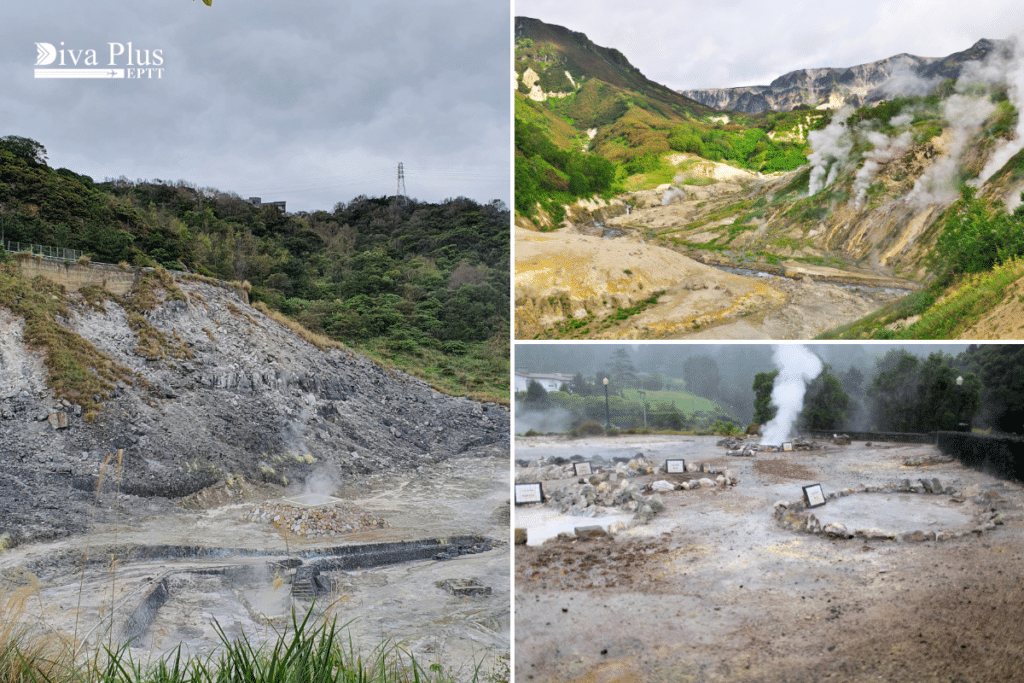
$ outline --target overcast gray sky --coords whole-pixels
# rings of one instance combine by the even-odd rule
[[[787,0],[767,3],[757,0],[682,0],[675,2],[603,0],[514,0],[515,15],[528,16],[585,33],[596,45],[618,48],[644,75],[675,90],[763,85],[788,72],[804,68],[853,66],[905,53],[928,57],[942,57],[968,48],[981,38],[1004,39],[1024,25],[1024,4],[1016,0]]]
[[[408,195],[429,202],[462,195],[483,202],[510,199],[509,0],[391,0],[387,2],[309,2],[301,0],[214,0],[212,8],[193,0],[36,0],[32,2],[4,2],[0,12],[0,134],[30,137],[47,147],[50,165],[93,176],[181,180],[269,200],[287,200],[289,211],[327,209],[360,195],[378,196],[395,194],[397,164],[402,161]],[[127,51],[149,50],[152,67],[159,49],[163,72],[141,79],[59,79],[34,77],[39,41],[64,50],[65,67],[72,67],[71,51],[96,50],[99,67],[111,65],[111,42],[120,44],[125,52],[114,57],[116,67],[127,68]],[[60,68],[59,59],[45,68]]]

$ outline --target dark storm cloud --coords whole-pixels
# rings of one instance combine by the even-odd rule
[[[46,145],[52,163],[100,178],[113,177],[179,179],[241,194],[288,200],[290,210],[328,209],[359,194],[394,194],[397,162],[403,161],[409,195],[432,202],[461,194],[481,201],[509,199],[508,4],[466,0],[375,3],[312,3],[259,0],[215,0],[213,8],[185,0],[151,0],[147,2],[47,0],[3,6],[0,16],[0,135],[23,135]],[[101,67],[110,64],[110,42],[161,55],[162,77],[140,80],[62,80],[33,78],[37,41],[67,50],[96,50]]]

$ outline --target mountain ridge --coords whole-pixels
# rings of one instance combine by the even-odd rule
[[[770,84],[724,88],[684,89],[677,92],[713,109],[758,114],[765,111],[788,111],[800,106],[835,109],[845,105],[858,107],[885,99],[894,95],[923,94],[943,80],[959,78],[964,63],[983,59],[996,50],[1005,50],[1008,42],[982,38],[969,48],[943,57],[931,58],[902,53],[883,59],[848,67],[823,67],[794,70],[772,80]],[[914,93],[903,88],[898,92],[894,79],[905,81],[909,75],[921,82]]]

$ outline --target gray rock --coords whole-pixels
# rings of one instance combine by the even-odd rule
[[[826,525],[822,528],[822,532],[827,536],[834,538],[848,538],[852,536],[849,532],[846,526],[840,523],[831,523]]]
[[[600,525],[592,525],[588,526],[575,527],[574,530],[576,537],[583,539],[590,539],[606,537],[608,534],[606,530]]]

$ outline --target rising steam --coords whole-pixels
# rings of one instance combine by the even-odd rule
[[[823,369],[821,360],[802,345],[780,345],[775,347],[773,360],[779,372],[774,382],[771,401],[777,408],[776,416],[764,426],[761,444],[777,446],[781,444],[790,436],[792,428],[802,408],[807,383],[817,377]]]
[[[844,106],[834,116],[826,128],[820,131],[812,131],[808,133],[808,142],[813,150],[808,159],[812,165],[809,183],[809,196],[813,196],[833,182],[842,168],[847,162],[853,146],[853,138],[845,122],[854,111],[852,107]]]
[[[682,191],[675,187],[670,187],[663,193],[662,206],[666,206],[675,201],[682,201],[685,199],[685,195]]]
[[[965,63],[952,95],[943,102],[941,115],[945,122],[941,156],[929,165],[906,196],[906,200],[921,206],[951,201],[959,196],[958,175],[962,157],[970,141],[997,109],[988,96],[991,86],[1006,84],[1008,98],[1018,112],[1024,112],[1024,37],[1014,36],[1003,42],[983,60]],[[852,108],[843,106],[833,117],[832,121],[825,129],[807,134],[812,151],[807,160],[812,164],[809,185],[809,196],[816,194],[833,182],[843,170],[850,170],[859,164],[853,183],[855,207],[863,206],[869,186],[881,167],[887,162],[903,155],[912,147],[912,133],[909,128],[892,137],[872,129],[873,123],[847,124]],[[1009,159],[1024,148],[1024,114],[1017,118],[1013,139],[998,139],[988,162],[971,185],[980,186],[1003,167]],[[938,83],[937,79],[925,79],[904,68],[893,73],[889,80],[874,91],[888,97],[926,94]],[[905,111],[888,122],[897,129],[909,125],[913,119],[912,113]],[[856,146],[867,146],[870,150],[862,155],[852,153]],[[1010,201],[1011,210],[1020,202]]]

